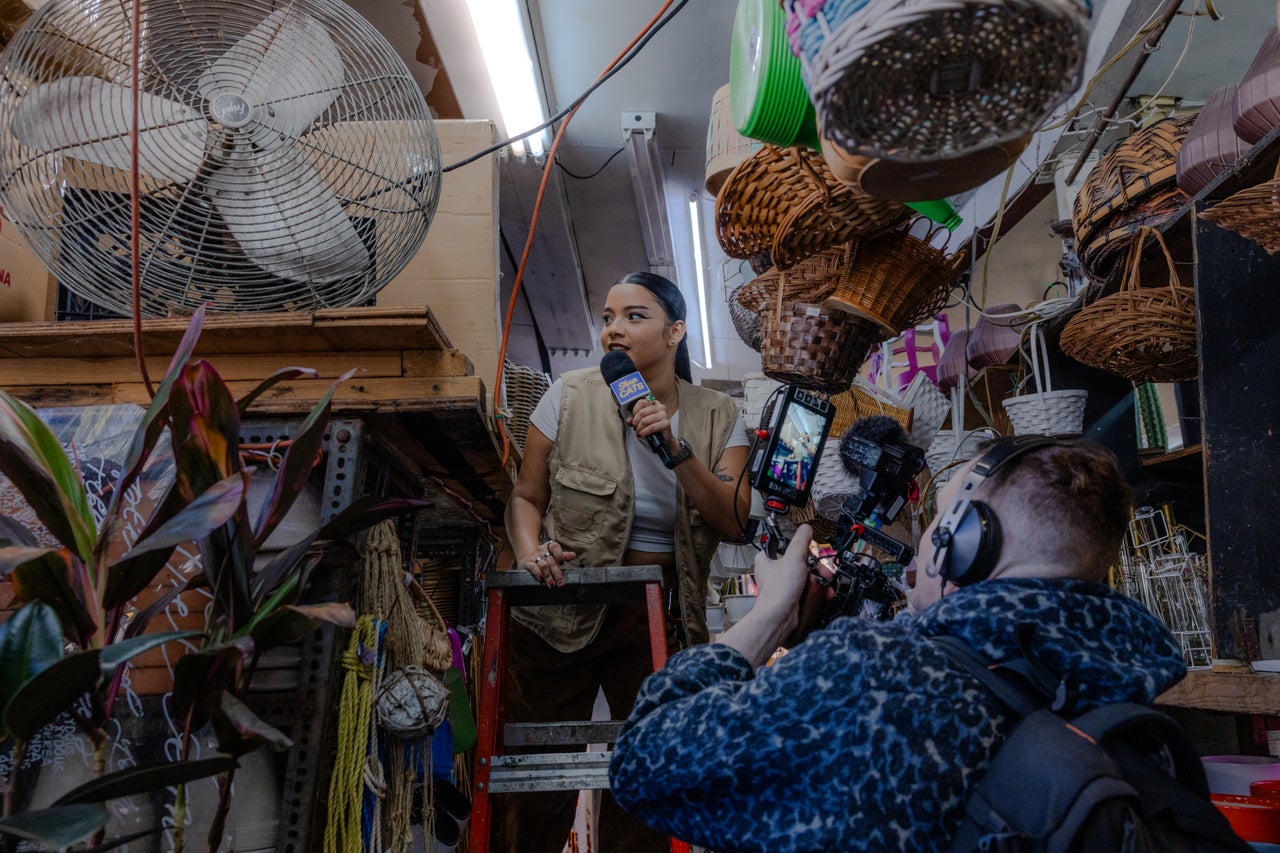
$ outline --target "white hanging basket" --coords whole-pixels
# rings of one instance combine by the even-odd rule
[[[813,477],[811,495],[815,511],[820,516],[832,521],[839,521],[842,503],[848,498],[862,493],[859,480],[846,472],[839,453],[839,442],[829,438],[817,463]]]
[[[914,376],[903,395],[904,405],[912,410],[911,426],[908,441],[912,445],[923,448],[928,447],[944,422],[950,410],[950,403],[945,395],[922,370]]]
[[[982,443],[993,437],[990,430],[981,429],[973,431],[960,433],[949,431],[939,432],[926,450],[926,462],[933,475],[933,482],[939,488],[950,479],[959,466],[951,463],[963,462],[974,457]]]
[[[1015,435],[1073,436],[1082,433],[1087,391],[1083,389],[1052,390],[1047,353],[1039,325],[1034,323],[1029,329],[1032,369],[1039,392],[1021,395],[1004,400],[1003,405]],[[1043,359],[1043,372],[1040,366]]]
[[[759,427],[765,404],[773,392],[781,386],[780,382],[769,378],[760,373],[744,375],[743,382],[744,399],[743,418],[744,425],[748,435],[753,435]]]

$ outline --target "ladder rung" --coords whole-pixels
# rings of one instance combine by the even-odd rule
[[[536,746],[610,744],[615,741],[623,725],[623,721],[608,721],[537,723],[514,723],[505,725],[504,742],[507,747],[518,746]]]
[[[493,756],[489,779],[489,793],[522,792],[560,790],[588,790],[609,788],[608,769],[612,751]]]

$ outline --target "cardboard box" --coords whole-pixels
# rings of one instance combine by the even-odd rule
[[[6,219],[0,217],[0,322],[52,321],[56,305],[56,285],[50,273],[29,249],[14,225]]]
[[[379,292],[376,301],[379,306],[427,305],[438,319],[451,345],[469,358],[490,393],[496,373],[501,323],[498,251],[498,171],[496,155],[491,155],[444,175],[439,205],[422,246],[406,268]],[[492,121],[437,121],[443,164],[450,164],[491,145],[497,136]]]

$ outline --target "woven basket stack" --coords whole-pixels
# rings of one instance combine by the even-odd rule
[[[1088,175],[1077,196],[1073,213],[1073,225],[1078,255],[1088,277],[1097,284],[1113,284],[1123,269],[1122,261],[1134,234],[1147,227],[1160,227],[1188,201],[1188,197],[1177,185],[1177,155],[1198,114],[1190,113],[1158,121],[1130,135],[1116,145]]]

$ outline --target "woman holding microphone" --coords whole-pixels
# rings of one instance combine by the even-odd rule
[[[656,274],[640,272],[623,277],[610,291],[602,315],[601,344],[606,353],[625,352],[649,388],[649,398],[639,400],[625,418],[598,367],[567,372],[551,386],[533,412],[521,468],[506,513],[506,528],[516,559],[515,570],[526,571],[548,586],[563,585],[563,563],[591,566],[659,565],[663,568],[665,597],[678,644],[702,643],[708,639],[704,608],[710,561],[722,537],[739,538],[750,507],[749,485],[743,475],[749,446],[736,405],[729,396],[691,384],[683,295],[672,282]],[[509,651],[508,722],[535,723],[590,719],[598,691],[603,690],[613,719],[624,719],[651,664],[645,605],[587,604],[513,609]],[[574,791],[508,795],[494,799],[498,849],[514,853],[561,852],[573,823],[576,796]],[[620,811],[606,790],[601,808],[600,849],[620,853],[667,850],[667,840]],[[648,437],[657,436],[665,452],[656,452]]]

